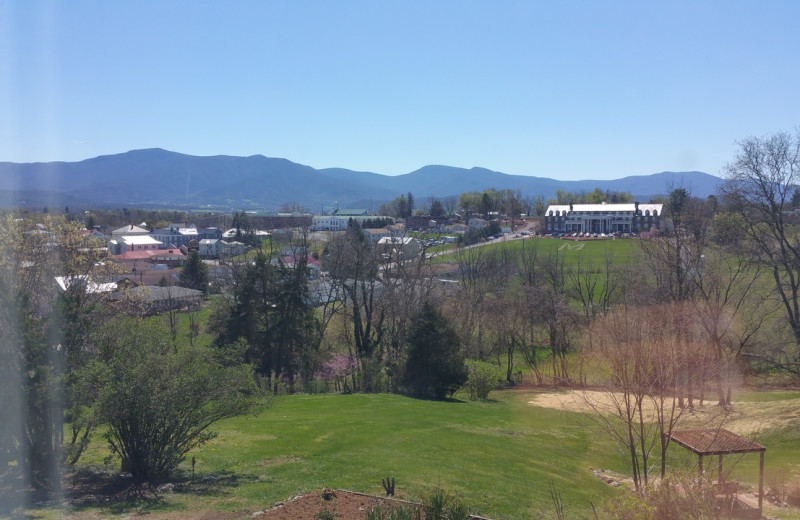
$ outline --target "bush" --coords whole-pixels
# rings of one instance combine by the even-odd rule
[[[498,368],[493,364],[486,362],[472,360],[468,360],[467,363],[469,374],[465,387],[468,397],[473,400],[484,400],[488,398],[490,391],[496,387],[500,381],[501,376]]]
[[[122,470],[131,473],[136,480],[156,481],[169,475],[191,450],[215,436],[208,428],[220,420],[255,410],[259,403],[251,366],[222,366],[210,350],[197,347],[180,348],[173,345],[163,323],[134,319],[120,319],[108,326],[98,337],[101,353],[100,358],[90,367],[100,389],[98,400],[99,414],[108,425],[106,436],[112,453],[122,458]]]
[[[615,520],[681,520],[685,519],[700,520],[717,518],[713,487],[707,479],[698,479],[691,473],[667,476],[658,485],[650,488],[645,496],[638,496],[631,492],[616,496],[606,502],[605,507],[611,518]]]
[[[365,518],[367,520],[421,520],[421,515],[419,507],[413,506],[387,507],[380,504],[379,505],[367,511]]]
[[[441,488],[438,488],[423,499],[423,509],[425,513],[425,520],[466,520],[470,518],[470,514],[466,505],[458,498],[449,492]]]

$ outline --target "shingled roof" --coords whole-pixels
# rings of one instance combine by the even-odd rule
[[[714,428],[712,429],[695,429],[674,431],[670,436],[673,441],[699,455],[711,455],[760,452],[765,451],[765,447],[723,428]]]

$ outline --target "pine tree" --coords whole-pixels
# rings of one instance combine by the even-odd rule
[[[412,319],[406,339],[407,349],[407,359],[405,369],[405,383],[409,391],[417,397],[431,397],[442,399],[452,394],[466,382],[468,375],[465,363],[465,357],[461,349],[460,341],[454,329],[440,311],[427,301],[421,309]]]
[[[179,286],[202,291],[206,293],[208,286],[208,267],[202,262],[197,251],[191,252],[188,260],[181,271],[179,278]]]

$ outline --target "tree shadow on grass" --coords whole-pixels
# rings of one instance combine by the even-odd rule
[[[253,483],[259,480],[256,475],[248,474],[236,473],[228,471],[217,472],[204,474],[199,474],[193,477],[187,472],[184,473],[172,480],[175,484],[175,492],[189,495],[212,496],[224,496],[229,495],[231,490],[242,484],[249,483]]]
[[[427,401],[433,403],[458,403],[463,404],[467,402],[462,399],[459,399],[455,397],[449,397],[439,398],[428,396],[423,395],[407,394],[402,394],[409,398],[421,401]]]
[[[35,517],[27,511],[30,509],[59,506],[60,492],[49,490],[36,490],[26,484],[20,471],[9,470],[0,474],[0,518],[23,519],[31,519]]]
[[[70,489],[69,496],[69,503],[76,511],[98,509],[113,514],[132,512],[138,514],[146,514],[171,510],[177,507],[169,498],[177,495],[194,496],[228,496],[233,489],[244,483],[257,481],[257,476],[227,472],[193,475],[188,472],[177,472],[171,477],[158,484],[138,482],[102,468],[82,468],[67,477]]]

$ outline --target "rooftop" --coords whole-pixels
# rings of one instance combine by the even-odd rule
[[[680,430],[672,432],[671,439],[678,444],[699,455],[713,455],[739,453],[747,453],[765,451],[765,447],[723,428],[713,428],[711,429],[702,429]]]

